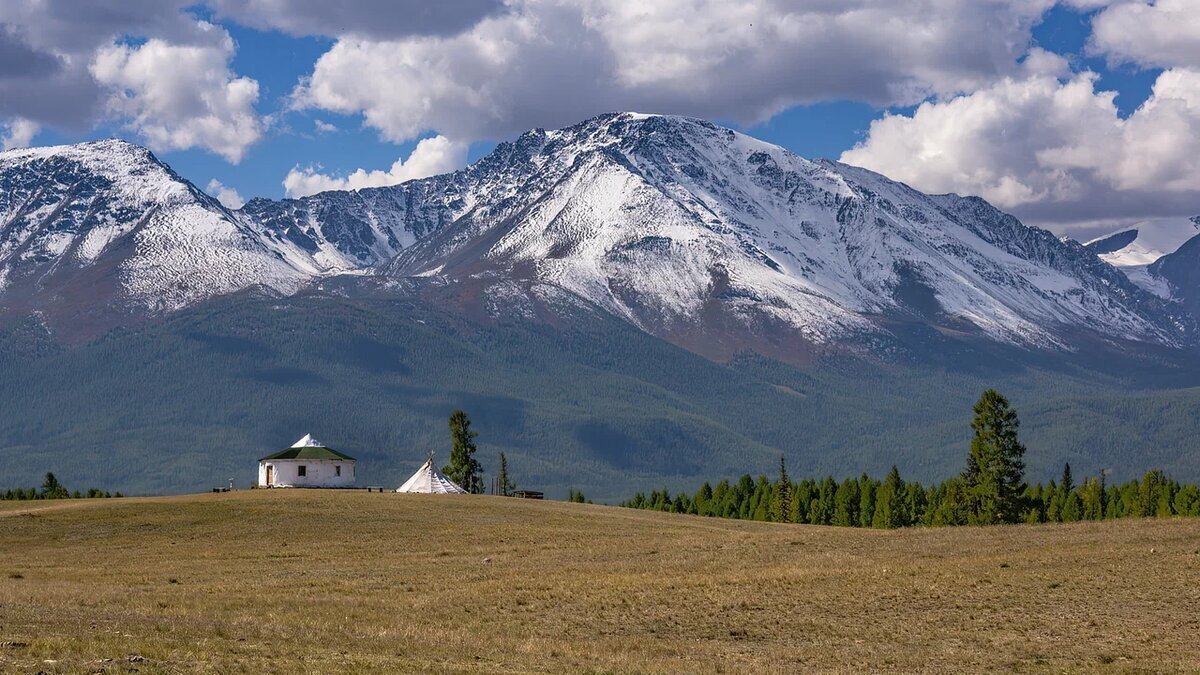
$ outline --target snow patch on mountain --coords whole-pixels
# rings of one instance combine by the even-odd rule
[[[1183,244],[1200,233],[1200,216],[1189,218],[1168,218],[1143,221],[1113,233],[1089,241],[1085,245],[1095,250],[1102,260],[1117,267],[1135,267],[1149,265],[1165,255],[1175,252]],[[1113,248],[1104,245],[1117,239],[1123,245]]]
[[[1192,218],[1167,218],[1142,221],[1131,227],[1088,241],[1085,246],[1097,253],[1101,260],[1121,270],[1129,279],[1142,288],[1164,299],[1172,298],[1171,283],[1154,272],[1153,264],[1162,258],[1175,252],[1186,242],[1200,234],[1200,215]]]

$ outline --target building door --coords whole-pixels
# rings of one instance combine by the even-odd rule
[[[266,486],[272,486],[274,481],[274,469],[273,465],[267,465],[266,470]]]

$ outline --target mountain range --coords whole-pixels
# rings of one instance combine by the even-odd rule
[[[771,379],[810,377],[848,367],[919,372],[922,380],[949,369],[960,373],[1003,363],[1008,373],[1073,364],[1113,387],[1189,387],[1200,311],[1200,242],[1176,233],[1167,252],[1133,228],[1085,245],[1027,225],[976,197],[928,195],[867,170],[827,160],[814,161],[704,120],[618,112],[558,130],[533,129],[461,171],[387,187],[322,193],[300,199],[254,199],[238,210],[227,209],[140,147],[116,140],[0,152],[0,326],[5,327],[8,365],[32,374],[46,358],[76,358],[106,341],[122,340],[139,350],[136,338],[186,324],[194,337],[196,316],[251,316],[347,302],[398,330],[393,321],[416,317],[479,349],[478,336],[517,330],[527,342],[543,330],[595,340],[662,340],[673,348],[671,360],[698,354],[714,368],[737,369],[763,358],[756,377],[801,406],[809,394]],[[373,371],[395,355],[365,321],[340,323],[339,333]],[[737,465],[731,461],[700,461],[683,447],[661,460],[694,467],[697,474]],[[36,439],[28,424],[10,421],[0,452]],[[533,432],[512,447],[532,461],[546,462],[550,447],[536,447]],[[602,427],[596,447],[646,445]],[[746,441],[762,454],[792,448],[778,439]],[[166,477],[134,484],[147,489],[177,489],[179,480]],[[562,482],[571,466],[553,461],[542,479]],[[610,352],[598,372],[620,371],[623,354]],[[220,352],[246,335],[209,336]],[[637,467],[645,479],[679,472]],[[945,468],[932,452],[924,469],[931,474]],[[249,432],[233,445],[268,442]],[[581,444],[578,426],[561,432]],[[155,419],[153,402],[137,418]],[[855,466],[851,459],[813,466]],[[47,392],[50,406],[64,394]],[[541,442],[563,443],[550,432]],[[276,357],[277,343],[261,346]]]

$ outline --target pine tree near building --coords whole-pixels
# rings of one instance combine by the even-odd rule
[[[498,488],[500,496],[508,496],[514,490],[516,486],[509,476],[505,453],[501,452],[499,456],[499,463]]]
[[[1022,503],[1024,465],[1023,460],[1025,449],[1018,439],[1019,419],[1006,398],[994,390],[986,390],[974,407],[975,416],[972,425],[974,436],[971,445],[967,468],[963,475],[968,492],[968,521],[974,524],[1018,523],[1023,513]]]
[[[479,494],[483,492],[482,468],[480,463],[473,457],[477,449],[474,440],[479,434],[472,430],[469,416],[462,410],[455,410],[451,415],[448,422],[452,441],[452,447],[449,464],[442,468],[442,472],[468,492],[474,494]]]

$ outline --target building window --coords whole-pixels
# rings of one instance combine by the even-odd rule
[[[341,465],[336,465],[335,468],[335,475],[338,477],[342,476],[341,475],[341,469],[342,469]]]
[[[299,465],[298,468],[298,476],[303,477],[307,476],[306,471],[306,466],[304,465]]]

